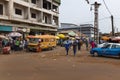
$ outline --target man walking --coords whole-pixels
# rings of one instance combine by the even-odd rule
[[[75,39],[73,42],[73,49],[74,57],[76,55],[77,47],[77,41]]]
[[[68,55],[69,49],[71,44],[68,38],[64,43],[64,46],[66,51],[66,55]]]

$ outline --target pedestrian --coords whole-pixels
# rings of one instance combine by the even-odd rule
[[[96,46],[96,45],[94,41],[90,41],[92,42],[90,43],[92,48],[95,48]]]
[[[73,44],[73,53],[75,57],[77,50],[77,42],[78,41],[74,40],[72,46]]]
[[[27,51],[28,47],[28,42],[26,38],[24,44],[24,49],[26,49]]]
[[[78,46],[77,44],[78,47],[79,52],[81,48],[80,39],[78,39]]]
[[[15,50],[15,51],[19,51],[20,49],[20,41],[18,37],[15,41],[15,48],[14,46]]]
[[[83,44],[83,40],[81,38],[80,41],[80,51],[81,49],[81,48]]]
[[[68,39],[64,41],[64,46],[66,51],[66,55],[68,55],[69,49],[71,44],[69,40],[70,39]]]
[[[38,46],[37,51],[40,52],[42,51],[41,46],[40,48],[41,44],[41,39],[39,39],[38,44]]]
[[[89,42],[87,38],[84,40],[84,42],[86,46],[86,50],[88,50]]]
[[[2,38],[0,38],[0,53],[2,53]]]
[[[5,40],[3,38],[2,43],[2,47],[6,46],[5,45]]]

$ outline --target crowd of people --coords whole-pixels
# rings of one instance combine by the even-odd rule
[[[27,49],[28,41],[25,39],[17,38],[15,39],[10,41],[11,46],[11,50],[18,51],[22,50]]]
[[[1,39],[0,37],[0,53],[4,47],[10,47],[10,49],[14,51],[18,51],[22,50],[27,49],[28,41],[25,39],[19,38],[21,37],[17,37],[13,39]]]
[[[91,49],[92,48],[96,47],[96,43],[93,41],[92,41],[88,38],[74,39],[76,38],[72,39],[69,39],[69,37],[63,42],[63,46],[64,46],[66,51],[66,55],[70,54],[69,53],[69,49],[71,49],[72,47],[73,51],[73,55],[75,56],[78,50],[79,51],[80,51],[82,46],[83,46],[83,43],[86,47],[86,50],[89,50],[91,45]],[[28,40],[27,39],[23,39],[20,37],[16,37],[8,40],[4,39],[5,40],[0,39],[0,51],[2,51],[2,48],[6,46],[9,46],[10,47],[12,51],[16,51],[27,50],[28,44]]]
[[[87,39],[89,38],[77,39],[73,38],[75,39],[71,39],[67,38],[64,42],[65,43],[63,43],[66,51],[66,55],[70,54],[69,53],[69,49],[71,49],[72,47],[73,51],[73,55],[75,56],[78,50],[79,51],[80,51],[82,46],[83,46],[83,43],[86,47],[86,50],[90,50],[88,49],[96,47],[96,43],[94,41]]]

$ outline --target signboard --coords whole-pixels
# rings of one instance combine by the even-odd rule
[[[6,26],[0,25],[0,31],[12,31],[12,26]]]
[[[28,28],[17,28],[17,31],[19,32],[23,32],[26,33],[24,32],[29,33],[30,31],[30,29]]]

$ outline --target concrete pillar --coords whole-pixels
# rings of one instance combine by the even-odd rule
[[[50,23],[53,24],[53,15],[51,15],[51,19]]]
[[[31,14],[30,7],[28,7],[28,20],[32,19],[31,18]]]
[[[13,0],[9,0],[8,7],[8,15],[9,19],[11,19],[14,13],[13,5],[14,6]]]
[[[51,11],[53,11],[53,1],[51,1]]]
[[[57,26],[58,28],[60,24],[59,23],[59,18],[58,16]]]
[[[43,8],[43,0],[40,0],[40,4],[41,2],[40,7],[41,8]]]
[[[43,23],[43,12],[41,12],[41,15],[40,15],[42,23]]]
[[[38,22],[42,22],[42,18],[41,13],[40,11],[38,14]]]

